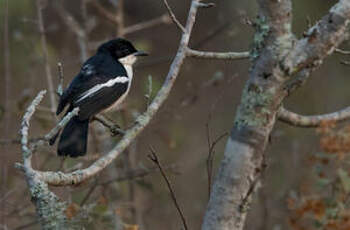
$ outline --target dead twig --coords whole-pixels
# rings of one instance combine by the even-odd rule
[[[208,149],[208,155],[206,163],[207,163],[207,168],[208,186],[208,197],[210,196],[211,190],[212,181],[213,171],[213,161],[215,153],[215,147],[220,141],[221,140],[229,134],[226,132],[217,137],[213,142],[211,142],[209,125],[209,121],[207,124],[206,122],[206,130]]]
[[[180,216],[183,223],[184,227],[185,230],[188,230],[187,223],[186,225],[186,220],[177,201],[176,196],[173,190],[170,182],[165,173],[157,156],[153,148],[150,145],[150,150],[151,154],[148,155],[148,158],[155,164],[156,164],[160,171],[163,177],[166,182],[167,186],[169,190],[173,201]]]
[[[172,10],[170,6],[167,1],[168,0],[163,0],[164,3],[168,11],[170,17],[176,26],[184,33],[186,32],[184,27],[183,26],[178,20]]]

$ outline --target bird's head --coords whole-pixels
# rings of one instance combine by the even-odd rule
[[[149,55],[146,52],[137,50],[132,44],[132,43],[125,39],[119,38],[117,38],[109,41],[100,45],[97,51],[99,53],[107,53],[122,63],[127,65],[131,65],[135,63],[137,58],[137,56],[145,56]]]

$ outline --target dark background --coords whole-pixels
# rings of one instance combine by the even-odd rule
[[[135,168],[152,168],[152,164],[147,158],[150,144],[154,147],[164,165],[176,164],[178,173],[169,170],[168,174],[191,229],[199,229],[208,199],[206,165],[208,151],[206,126],[208,124],[212,140],[231,129],[242,89],[249,72],[249,60],[229,61],[192,59],[188,58],[168,99],[146,129],[136,140],[125,155],[121,157],[100,175],[98,181]],[[11,82],[6,85],[4,71],[4,18],[5,4],[3,0],[0,3],[0,71],[1,75],[0,122],[1,155],[0,164],[0,223],[11,229],[36,221],[34,207],[31,202],[23,174],[14,168],[14,163],[21,160],[20,145],[8,143],[8,139],[17,139],[21,118],[25,108],[39,90],[47,88],[38,27],[35,0],[9,0],[9,35]],[[272,136],[272,142],[266,151],[268,167],[264,175],[262,187],[256,197],[247,221],[247,229],[287,229],[289,211],[286,200],[290,193],[299,190],[303,180],[310,172],[304,161],[312,153],[319,151],[319,139],[314,129],[300,129],[277,123]],[[125,223],[140,225],[141,229],[180,229],[181,223],[162,177],[157,172],[141,179],[113,184],[107,189],[97,187],[86,203],[91,203],[102,198],[108,210],[116,210]],[[147,102],[148,78],[152,77],[153,97],[164,80],[180,39],[180,31],[172,24],[164,24],[126,36],[139,48],[147,51],[152,55],[139,61],[136,66],[132,88],[122,113],[114,112],[107,114],[125,128],[131,126],[135,115],[145,110]],[[258,10],[255,1],[217,1],[215,8],[200,10],[190,42],[191,46],[201,50],[218,51],[247,51],[250,47],[254,31],[252,27],[244,23],[246,18],[254,20]],[[321,68],[314,72],[307,84],[284,103],[287,108],[303,114],[310,114],[330,112],[349,105],[350,92],[347,86],[350,82],[348,72],[350,67],[339,64],[348,57],[335,54],[325,60]],[[51,70],[57,87],[57,62],[63,62],[66,86],[80,69],[80,53],[76,37],[61,20],[49,0],[43,12]],[[293,30],[299,38],[307,28],[307,17],[313,25],[336,2],[328,0],[294,0],[293,5],[294,21]],[[154,18],[167,12],[161,1],[125,1],[124,13],[126,26]],[[90,139],[88,157],[78,160],[66,160],[63,166],[67,169],[79,162],[88,165],[94,153],[106,153],[119,138],[110,137],[107,130],[95,123],[93,135]],[[88,4],[89,18],[94,18],[97,25],[88,36],[90,41],[101,41],[114,37],[116,26],[102,18],[92,6]],[[62,161],[55,155],[55,147],[45,147],[34,156],[34,166],[43,169],[57,170]],[[48,112],[38,111],[31,125],[30,137],[38,137],[54,126],[54,121]],[[79,204],[91,186],[92,182],[73,188],[53,188],[62,198]],[[190,1],[168,0],[179,20],[184,24]],[[63,1],[65,8],[82,24],[80,1]],[[224,149],[225,139],[216,146],[214,168],[218,166]],[[100,1],[111,13],[116,11],[110,1]],[[49,107],[49,98],[47,94],[41,106]],[[10,97],[6,99],[5,88],[10,86]],[[89,228],[99,229],[99,219]],[[33,223],[28,229],[38,229],[39,225]],[[6,100],[10,102],[9,110],[5,110]],[[346,49],[347,42],[342,47]]]

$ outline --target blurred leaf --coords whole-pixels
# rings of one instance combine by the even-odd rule
[[[71,205],[70,203],[65,211],[65,213],[68,219],[71,219],[77,215],[80,208],[80,206],[79,205],[75,203],[71,203]]]
[[[321,187],[324,187],[329,185],[331,181],[329,179],[325,178],[319,178],[317,181],[317,185]]]
[[[345,191],[345,192],[349,192],[350,190],[350,178],[347,172],[341,168],[340,167],[337,171],[339,177],[342,185]]]
[[[108,206],[105,204],[97,204],[94,208],[94,213],[99,215],[103,215],[104,213],[108,211]]]

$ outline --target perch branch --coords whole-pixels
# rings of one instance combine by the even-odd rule
[[[302,127],[317,127],[325,123],[330,122],[339,122],[344,121],[350,119],[350,107],[347,107],[343,109],[336,112],[320,115],[314,115],[310,116],[300,115],[293,112],[289,111],[282,107],[281,107],[278,114],[279,120],[293,126]]]

